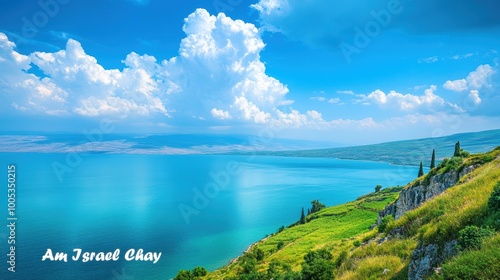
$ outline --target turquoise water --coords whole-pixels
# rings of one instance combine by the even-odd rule
[[[66,162],[67,154],[0,153],[1,178],[7,183],[7,165],[14,163],[17,167],[17,182],[16,273],[7,272],[6,261],[8,232],[5,226],[0,232],[0,260],[1,265],[0,279],[170,279],[180,270],[202,265],[211,271],[224,265],[266,234],[274,232],[282,225],[291,224],[299,218],[301,207],[310,207],[310,201],[317,199],[328,205],[343,203],[373,190],[378,183],[384,186],[402,185],[416,178],[417,168],[395,166],[383,163],[339,160],[322,158],[262,157],[197,155],[116,155],[102,154],[80,155],[78,160]],[[96,262],[70,261],[74,247],[96,252],[110,252],[121,249],[121,256],[118,261]],[[141,248],[146,252],[162,252],[159,263],[124,260],[125,250]],[[68,252],[68,262],[41,261],[48,248],[56,252]],[[225,187],[203,199],[196,197],[196,190],[203,194],[205,186],[218,182]],[[192,207],[194,214],[189,215],[188,224],[179,209],[180,205]],[[52,166],[58,163],[65,167],[65,173],[58,177]],[[0,203],[7,224],[7,196],[0,196],[5,197]],[[209,174],[218,174],[219,181]],[[193,198],[202,205],[193,205]]]

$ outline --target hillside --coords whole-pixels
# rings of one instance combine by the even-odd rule
[[[204,276],[196,277],[188,271],[182,271],[175,279],[380,279],[422,279],[430,277],[434,279],[492,279],[500,274],[500,200],[500,186],[495,197],[491,196],[495,186],[500,185],[500,147],[488,153],[455,157],[442,163],[436,168],[402,188],[390,188],[366,195],[346,204],[326,208],[307,216],[305,224],[297,224],[284,228],[255,244],[243,255],[227,266]]]
[[[498,144],[498,139],[500,139],[500,130],[492,130],[488,131],[459,134],[442,137],[431,138],[384,143],[380,144],[361,146],[338,148],[308,150],[294,151],[259,152],[260,155],[290,156],[305,157],[330,157],[344,159],[381,161],[399,165],[414,165],[423,160],[424,166],[429,166],[429,162],[432,149],[436,149],[436,154],[438,161],[452,154],[456,142],[460,140],[462,148],[473,153],[482,153],[494,149]]]

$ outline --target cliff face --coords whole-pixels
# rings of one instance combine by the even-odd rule
[[[386,216],[391,215],[397,220],[407,212],[416,208],[426,201],[440,194],[457,183],[461,178],[476,169],[479,166],[466,166],[459,174],[456,170],[452,170],[445,173],[435,175],[430,178],[428,185],[422,182],[419,184],[402,190],[398,199],[395,203],[388,205],[384,210],[379,213],[378,219],[378,223]]]
[[[384,216],[392,215],[397,220],[407,212],[418,207],[426,201],[440,194],[457,183],[461,178],[476,169],[478,165],[464,167],[460,173],[454,170],[435,175],[429,178],[428,183],[423,180],[418,184],[402,190],[399,197],[396,202],[385,207],[385,209],[378,214],[378,224]],[[420,243],[413,253],[411,262],[409,266],[408,277],[409,280],[418,280],[423,279],[435,269],[444,261],[448,258],[456,254],[456,240],[452,240],[444,244],[444,248],[439,248],[438,244],[431,244],[425,245]],[[402,235],[401,229],[396,229],[393,235]]]

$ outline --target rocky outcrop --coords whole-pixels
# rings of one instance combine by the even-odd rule
[[[453,186],[463,177],[475,170],[480,165],[466,166],[459,171],[453,170],[432,176],[421,181],[417,184],[409,187],[402,190],[399,197],[396,202],[385,207],[385,209],[379,213],[378,224],[383,217],[391,215],[397,220],[407,212],[418,207],[426,201],[442,193],[447,189]],[[456,239],[445,243],[442,247],[436,244],[429,244],[425,245],[421,243],[413,252],[411,261],[408,272],[408,279],[413,280],[418,280],[423,279],[435,270],[440,268],[437,267],[447,259],[457,254],[456,246],[457,242]],[[395,228],[388,236],[396,237],[404,235],[402,228]]]
[[[411,262],[409,266],[408,275],[408,280],[418,280],[423,279],[433,271],[439,267],[437,266],[447,259],[457,254],[456,246],[458,241],[454,240],[453,241],[446,242],[441,250],[438,245],[434,244],[424,245],[420,244],[415,250],[412,254],[412,258]]]
[[[463,168],[460,173],[455,170],[448,171],[448,172],[431,176],[428,182],[422,181],[418,184],[402,190],[398,199],[395,203],[389,205],[379,213],[378,219],[378,223],[380,223],[381,219],[386,216],[391,215],[397,220],[407,212],[416,208],[426,201],[440,194],[457,183],[459,179],[471,172],[479,166],[477,165],[474,166],[468,166]]]

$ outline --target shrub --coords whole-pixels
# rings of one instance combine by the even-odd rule
[[[488,208],[493,212],[500,210],[500,182],[499,182],[494,189],[488,201]]]
[[[458,243],[457,246],[458,250],[463,251],[470,249],[477,249],[477,250],[481,249],[482,241],[493,234],[493,231],[489,228],[482,228],[475,226],[466,226],[465,228],[459,231]]]
[[[279,241],[277,245],[277,250],[279,250],[283,248],[284,246],[284,242],[283,241]]]
[[[390,215],[383,218],[378,226],[378,232],[380,232],[380,233],[385,231],[387,227],[390,222],[394,221],[394,217],[391,215]]]
[[[481,250],[475,250],[467,251],[459,255],[442,266],[443,272],[442,278],[434,277],[430,279],[497,279],[500,274],[500,262],[498,261],[500,258],[500,235],[497,234],[495,237],[485,240],[484,248]]]
[[[309,252],[304,258],[304,262],[302,266],[302,275],[304,280],[328,280],[333,279],[333,264],[331,261],[333,257],[330,252],[325,249],[319,249],[321,250],[313,251]]]
[[[361,244],[362,243],[358,240],[357,240],[353,242],[353,245],[357,247],[359,247]]]
[[[190,280],[194,279],[194,275],[192,274],[190,270],[180,270],[176,276],[175,276],[174,280]]]
[[[207,271],[204,267],[195,267],[193,270],[193,274],[195,277],[199,277],[206,276],[208,272]]]

